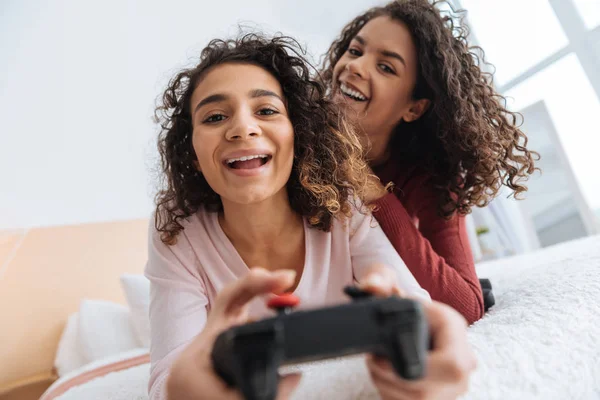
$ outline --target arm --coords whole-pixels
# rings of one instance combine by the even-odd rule
[[[447,304],[459,311],[471,324],[481,318],[484,313],[483,299],[465,227],[464,217],[456,216],[449,220],[439,217],[436,213],[437,202],[435,194],[422,178],[409,181],[402,189],[407,207],[393,194],[387,194],[374,202],[377,208],[374,214],[385,233],[416,279],[431,295],[433,299]],[[412,210],[419,222],[419,228],[416,227],[407,209]]]
[[[194,338],[174,363],[166,385],[169,400],[189,400],[204,399],[237,400],[242,398],[240,391],[227,385],[215,371],[211,353],[216,339],[219,334],[232,326],[248,323],[248,303],[255,298],[270,293],[282,293],[294,283],[296,273],[292,270],[280,270],[273,272],[258,268],[253,268],[245,276],[222,288],[211,303],[211,311],[203,331]],[[290,398],[299,382],[300,374],[290,374],[278,380],[277,400],[284,400]]]
[[[419,284],[402,259],[392,245],[381,228],[377,223],[371,214],[365,214],[355,211],[351,224],[350,250],[354,277],[357,282],[363,283],[365,278],[373,271],[373,267],[377,264],[382,264],[391,269],[395,276],[396,284],[403,294],[416,298],[428,301],[430,300],[430,295]]]
[[[150,351],[151,359],[151,368],[149,386],[149,400],[163,400],[167,398],[166,382],[172,365],[182,351],[203,329],[207,319],[207,308],[208,302],[203,281],[198,273],[198,265],[185,236],[181,234],[176,245],[168,246],[161,242],[151,223],[151,228],[149,233],[148,258],[145,274],[151,283],[150,304],[151,347]]]

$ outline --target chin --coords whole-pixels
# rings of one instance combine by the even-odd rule
[[[345,111],[346,109],[347,118],[351,121],[355,122],[359,120],[359,115],[364,115],[365,111],[365,107],[362,104],[354,102],[343,102]]]
[[[273,197],[273,193],[267,189],[261,188],[253,188],[251,189],[237,190],[233,193],[229,193],[225,195],[221,195],[222,200],[232,204],[243,205],[248,205],[259,204],[263,202],[268,200]]]

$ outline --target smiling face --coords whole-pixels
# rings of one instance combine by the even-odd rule
[[[366,24],[351,41],[348,48],[336,64],[333,73],[333,87],[337,100],[347,105],[349,118],[355,119],[372,141],[388,142],[394,128],[402,121],[410,122],[415,120],[423,114],[429,104],[428,100],[415,100],[412,95],[416,82],[418,69],[417,51],[409,30],[404,23],[385,16],[381,16],[373,19]]]
[[[255,204],[277,196],[287,200],[286,185],[291,173],[294,154],[294,131],[286,109],[281,86],[275,77],[261,67],[249,64],[227,63],[216,66],[207,72],[194,91],[191,100],[193,130],[192,143],[198,161],[196,166],[214,191],[221,196],[222,204]]]

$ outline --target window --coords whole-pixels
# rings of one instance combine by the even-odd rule
[[[522,129],[530,137],[530,148],[541,153],[542,159],[538,164],[544,171],[543,175],[536,174],[528,183],[529,190],[525,202],[518,202],[520,211],[529,217],[524,220],[516,213],[509,218],[514,227],[531,231],[540,245],[545,246],[589,234],[600,232],[600,157],[596,154],[600,144],[600,130],[597,120],[600,113],[600,0],[453,0],[458,6],[468,11],[467,20],[472,32],[471,43],[482,47],[486,54],[486,59],[496,67],[494,84],[507,98],[509,108],[522,113],[525,119]]]
[[[519,111],[541,100],[545,103],[552,122],[557,132],[558,137],[585,199],[592,209],[600,210],[600,180],[597,175],[600,170],[600,159],[597,155],[597,150],[600,146],[600,138],[597,118],[600,113],[600,103],[575,54],[571,53],[510,90],[505,94],[509,99],[509,106],[512,110]]]
[[[523,73],[536,64],[569,44],[568,40],[552,8],[547,0],[461,0],[460,4],[467,10],[467,17],[479,45],[485,50],[486,60],[496,66],[495,81],[496,85],[502,86]]]
[[[589,29],[593,29],[600,26],[600,0],[573,0],[576,7],[580,15],[584,22],[585,26]]]

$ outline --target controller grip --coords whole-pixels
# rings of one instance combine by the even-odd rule
[[[387,351],[389,359],[397,374],[403,378],[409,380],[415,380],[424,376],[426,372],[426,359],[430,345],[429,329],[427,320],[421,305],[413,301],[411,310],[401,309],[395,310],[391,307],[384,310],[380,310],[380,318],[384,318],[383,328],[387,337]]]
[[[237,387],[246,400],[275,400],[279,382],[278,369],[283,360],[282,333],[280,327],[276,325],[273,329],[262,330],[248,334],[237,334],[236,330],[223,332],[216,339],[212,353],[213,366],[217,374],[231,387]]]

